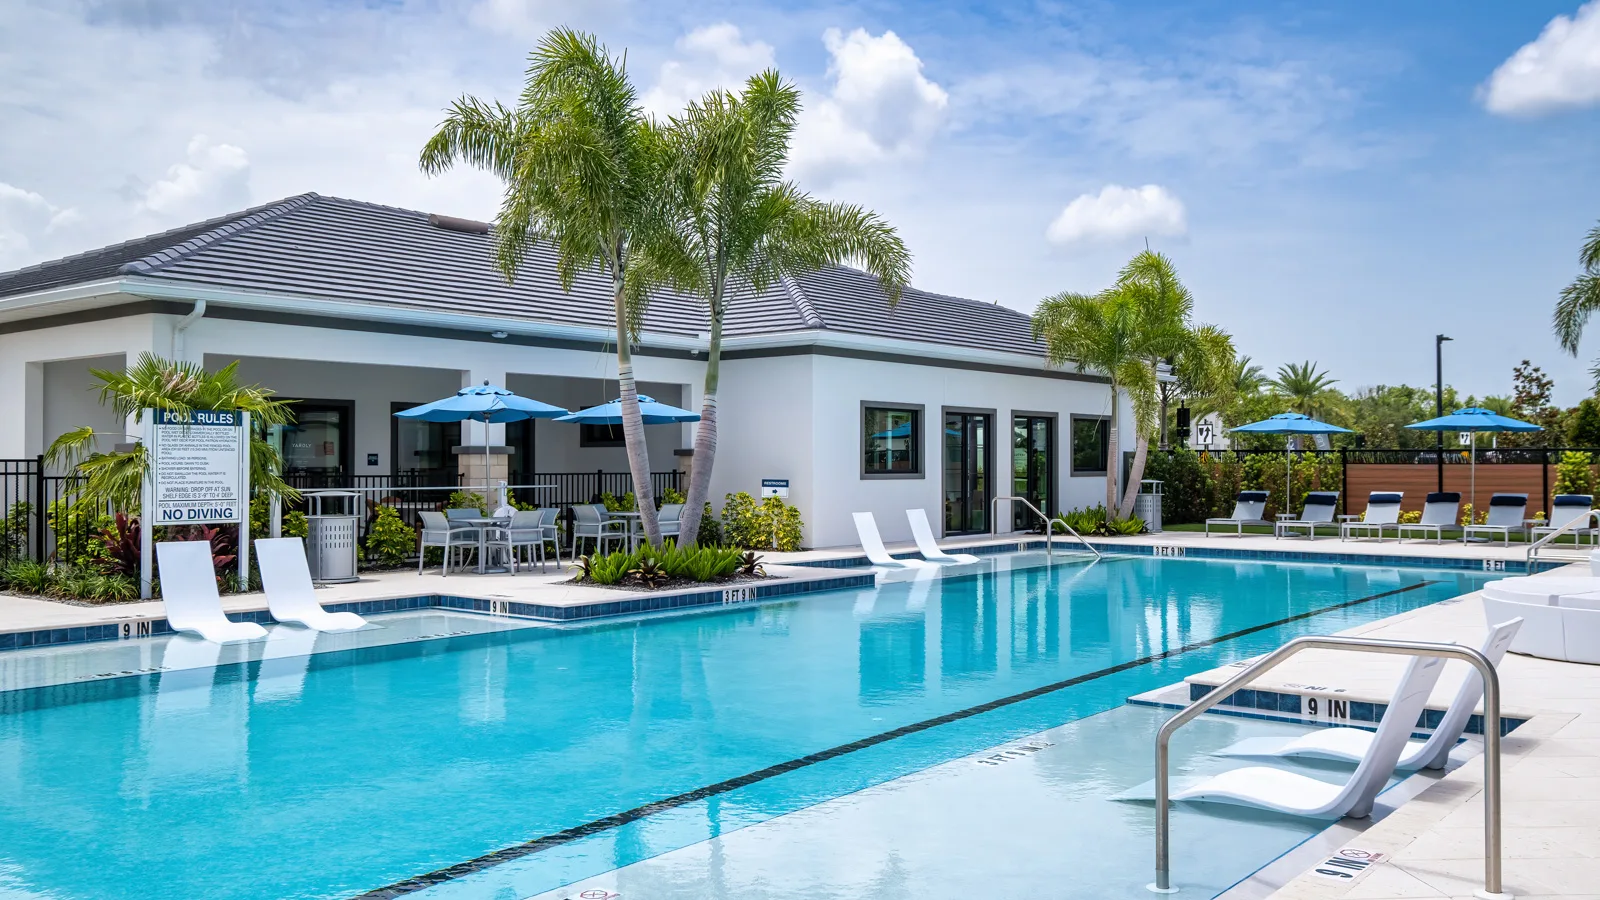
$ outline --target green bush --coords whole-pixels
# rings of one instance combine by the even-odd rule
[[[686,496],[674,488],[667,487],[662,493],[660,500],[663,505],[670,504],[681,504],[686,502]]]
[[[395,508],[381,504],[376,510],[376,516],[369,529],[365,544],[366,557],[381,566],[391,568],[403,566],[417,547],[417,533],[402,520]]]
[[[741,568],[744,553],[740,548],[708,546],[680,547],[674,544],[659,547],[647,545],[639,550],[640,559],[651,561],[670,577],[691,579],[698,582],[704,582],[731,575]]]
[[[73,568],[96,568],[103,549],[98,536],[113,525],[113,517],[104,513],[94,504],[87,502],[75,503],[65,498],[51,503],[47,511],[49,527],[54,537],[54,558],[57,564]]]
[[[447,509],[476,509],[481,515],[488,516],[487,501],[483,495],[478,493],[458,490],[451,493],[445,503]]]
[[[1594,479],[1589,453],[1576,451],[1564,452],[1556,468],[1555,494],[1594,494]]]
[[[631,492],[626,493],[620,498],[610,492],[603,492],[600,496],[601,503],[609,512],[628,512],[636,510],[637,503],[635,494]]]
[[[0,518],[0,563],[21,557],[26,553],[31,519],[33,514],[33,507],[30,503],[18,501],[11,506],[4,518]]]
[[[282,534],[287,537],[298,537],[303,539],[307,537],[309,532],[309,525],[305,513],[298,511],[292,511],[283,516]]]
[[[696,543],[702,546],[718,546],[723,542],[722,527],[709,501],[704,504],[704,508],[695,539]]]
[[[590,582],[600,585],[610,585],[617,584],[634,572],[640,561],[640,552],[614,551],[608,554],[592,554],[580,557],[575,564],[579,571],[577,580]]]
[[[1163,481],[1162,521],[1166,523],[1177,524],[1202,522],[1216,505],[1215,488],[1198,453],[1184,448],[1167,453],[1155,452],[1148,457],[1145,478]]]
[[[1145,529],[1145,522],[1137,517],[1119,518],[1108,516],[1104,504],[1093,507],[1063,512],[1056,517],[1056,521],[1066,525],[1081,536],[1116,536],[1133,535],[1143,533]]]
[[[53,583],[53,574],[48,564],[26,559],[17,559],[6,564],[0,571],[0,579],[9,589],[21,593],[36,595],[44,595],[48,593]]]
[[[781,551],[792,551],[800,549],[803,530],[803,523],[798,508],[787,505],[781,498],[769,497],[758,504],[747,492],[726,495],[722,515],[722,540],[730,546],[748,549],[775,549]]]

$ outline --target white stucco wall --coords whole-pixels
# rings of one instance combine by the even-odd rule
[[[606,471],[621,472],[628,470],[626,451],[620,447],[586,447],[580,445],[578,425],[538,420],[534,425],[536,471],[549,473]],[[506,387],[522,395],[575,411],[615,399],[618,390],[615,378],[514,375],[508,376]],[[645,428],[652,471],[668,471],[676,468],[675,450],[683,445],[683,427],[675,425],[652,425]],[[684,385],[655,382],[640,382],[639,392],[660,402],[681,407],[686,390]]]
[[[809,530],[818,492],[832,489],[834,482],[819,484],[813,466],[814,357],[806,355],[723,361],[718,390],[718,452],[709,495],[715,509],[720,512],[726,494],[743,491],[758,498],[762,478],[788,478],[792,487],[789,502],[799,508]]]

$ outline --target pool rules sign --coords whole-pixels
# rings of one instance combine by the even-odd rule
[[[155,526],[240,524],[240,571],[247,571],[249,498],[250,432],[248,412],[232,410],[197,410],[186,412],[153,409],[145,410],[145,443],[149,460],[144,489],[143,522]],[[153,528],[142,528],[142,596],[150,597]]]

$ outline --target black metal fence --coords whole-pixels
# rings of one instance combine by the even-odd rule
[[[86,508],[76,495],[74,477],[46,474],[42,456],[31,459],[0,459],[0,563],[17,558],[42,560],[78,558],[90,542],[98,539],[107,510]],[[287,473],[284,480],[300,491],[351,490],[361,493],[364,507],[363,538],[379,504],[395,508],[409,525],[419,522],[418,511],[443,509],[453,492],[483,493],[483,485],[467,483],[458,473],[402,473],[398,475],[349,475],[314,473]],[[620,498],[634,489],[629,472],[587,472],[514,474],[512,494],[521,505],[562,507],[564,518],[570,517],[570,506],[600,501],[606,492]],[[683,491],[682,473],[677,471],[651,472],[652,489],[659,505],[665,490]],[[303,501],[285,508],[285,513],[306,509]]]

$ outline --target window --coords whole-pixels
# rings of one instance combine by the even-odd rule
[[[1090,416],[1073,416],[1071,420],[1071,467],[1073,475],[1103,475],[1107,472],[1109,418]]]
[[[863,404],[863,458],[862,477],[870,478],[922,477],[922,406],[893,407]]]
[[[283,428],[282,449],[285,475],[343,475],[349,473],[350,451],[348,437],[352,416],[352,404],[347,401],[299,400],[290,407],[292,421]]]
[[[625,446],[625,441],[622,424],[612,424],[580,423],[580,447],[620,447]]]
[[[455,448],[461,444],[461,422],[443,423],[395,417],[391,416],[391,471],[393,476],[419,484],[430,483],[447,483],[457,478],[458,466]],[[418,405],[413,403],[393,402],[391,406],[393,413]]]

